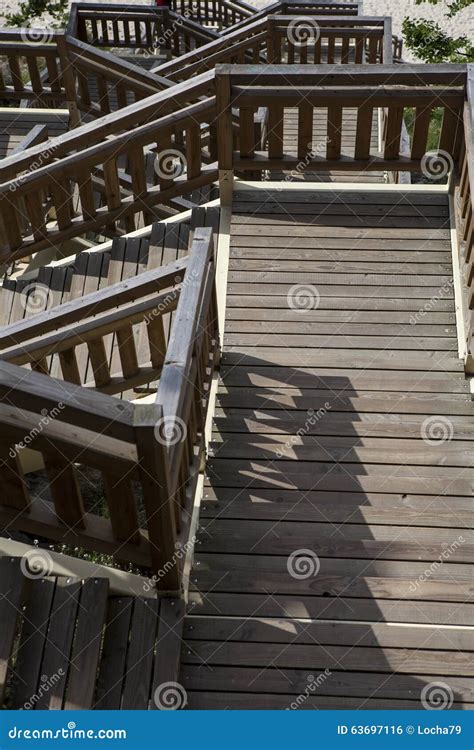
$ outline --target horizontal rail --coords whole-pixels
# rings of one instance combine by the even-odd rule
[[[193,494],[201,459],[210,380],[218,354],[218,327],[211,229],[196,228],[188,257],[69,303],[11,327],[3,333],[0,361],[0,453],[3,467],[0,482],[9,488],[0,494],[0,518],[29,533],[40,533],[48,539],[69,542],[73,530],[83,547],[150,568],[160,590],[177,592],[181,587],[181,572],[176,547],[183,508]],[[112,334],[116,336],[122,389],[137,385],[135,369],[145,371],[149,362],[146,382],[160,378],[155,404],[127,403],[106,394],[109,365],[104,341]],[[22,473],[21,460],[26,447],[41,452],[53,502],[33,496]],[[84,472],[89,466],[100,472],[106,506],[99,513],[85,511],[76,464]],[[94,388],[84,388],[75,354],[79,346],[87,346],[95,381]],[[46,375],[46,357],[54,355],[60,358],[64,383]],[[174,426],[181,430],[178,441],[174,437]],[[141,500],[145,510],[146,521],[140,515]],[[30,363],[32,371],[17,365]]]
[[[294,16],[266,15],[243,26],[229,31],[226,35],[180,57],[156,66],[151,71],[174,81],[185,80],[192,76],[213,68],[218,63],[286,63],[290,64],[319,63],[379,63],[392,61],[392,41],[391,20],[386,17],[359,17],[308,16],[301,19],[301,26],[294,26]]]
[[[424,157],[428,150],[429,127],[434,110],[442,110],[443,116],[438,148],[448,154],[454,165],[458,162],[463,137],[462,114],[465,100],[466,68],[451,66],[417,66],[416,71],[407,66],[400,67],[380,66],[292,66],[290,71],[284,66],[261,70],[255,66],[223,66],[216,68],[216,88],[218,92],[218,142],[226,145],[219,150],[219,168],[222,174],[232,170],[257,172],[266,170],[287,171],[311,169],[318,171],[339,170],[397,170],[421,171]],[[294,153],[284,153],[283,126],[285,107],[295,110],[298,124],[297,145]],[[252,118],[258,105],[268,109],[268,136],[264,143],[257,143],[253,135]],[[414,108],[414,131],[409,156],[404,155],[401,136],[405,108]],[[371,147],[372,118],[380,108],[385,112],[382,151]],[[327,113],[326,139],[321,144],[313,133],[314,112],[319,109]],[[227,135],[232,127],[230,112],[238,113],[240,143],[237,150],[232,151],[232,143]],[[356,108],[356,129],[346,131],[344,127],[344,110]]]

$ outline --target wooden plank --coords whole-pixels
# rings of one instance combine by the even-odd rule
[[[25,593],[26,583],[20,564],[20,558],[1,557],[0,562],[0,628],[2,635],[0,642],[0,704],[2,706],[7,686],[8,672],[16,635],[18,622]]]
[[[237,553],[253,555],[290,555],[297,549],[316,549],[320,558],[348,558],[389,560],[424,560],[430,562],[441,558],[445,547],[445,531],[419,526],[406,529],[395,525],[387,527],[368,525],[362,516],[355,513],[353,517],[335,532],[333,523],[297,522],[280,520],[276,529],[274,521],[249,520],[213,519],[202,525],[198,538],[200,552],[205,553]],[[452,537],[457,543],[450,552],[449,562],[469,563],[473,553],[473,539],[468,530],[452,528]],[[331,561],[327,560],[321,564],[321,569],[331,570]]]
[[[151,686],[151,681],[155,642],[158,619],[158,599],[149,599],[135,598],[130,628],[130,640],[123,689],[121,709],[126,710],[146,710],[149,706]]]
[[[161,603],[157,637],[157,648],[153,676],[152,699],[150,703],[150,709],[158,709],[164,706],[169,707],[162,687],[170,683],[178,683],[180,658],[182,643],[182,636],[184,623],[185,609],[184,601],[179,599],[163,599]],[[181,701],[179,706],[171,706],[175,708],[185,708]]]
[[[111,597],[108,601],[106,626],[97,683],[97,691],[93,708],[97,710],[120,710],[123,683],[126,669],[126,662],[133,605],[133,599],[129,597]]]
[[[106,613],[109,580],[105,578],[92,578],[86,580],[82,586],[79,604],[76,629],[71,656],[70,669],[64,706],[65,710],[90,709],[92,705]]]
[[[470,651],[470,628],[453,627],[442,628],[431,625],[408,626],[380,621],[367,623],[348,622],[326,619],[319,620],[272,618],[211,618],[195,616],[188,616],[185,621],[183,636],[193,650],[193,641],[204,641],[240,643],[242,649],[245,642],[272,644],[326,644],[339,646],[383,648],[428,649],[440,649],[448,651]]]
[[[203,524],[207,518],[234,519],[254,519],[279,521],[283,519],[290,521],[344,523],[358,521],[367,524],[399,524],[402,517],[407,527],[417,526],[421,518],[427,527],[447,527],[452,523],[461,529],[470,525],[470,499],[465,497],[385,493],[340,492],[336,494],[319,490],[300,492],[293,490],[281,490],[277,493],[269,489],[252,490],[248,489],[239,492],[237,498],[232,488],[205,487],[200,514]]]
[[[63,707],[67,678],[70,666],[70,659],[81,588],[81,581],[70,578],[58,579],[54,596],[41,668],[41,674],[50,680],[54,677],[55,681],[50,690],[40,696],[35,706],[36,710],[54,709],[59,710]]]
[[[206,591],[204,597],[200,591],[190,592],[188,611],[194,615],[215,616],[217,610],[221,616],[252,618],[256,616],[261,617],[302,619],[323,619],[327,620],[399,623],[417,623],[431,626],[435,625],[471,626],[474,607],[469,603],[457,603],[455,607],[451,602],[438,601],[434,602],[424,601],[421,606],[405,599],[372,598],[367,591],[364,597],[352,598],[347,591],[336,597],[312,595],[310,591],[305,594],[281,594],[273,590],[273,594],[253,592],[243,593]]]
[[[14,709],[28,709],[34,707],[38,691],[44,683],[41,666],[46,640],[46,636],[55,588],[55,579],[41,578],[30,582],[29,593],[23,617],[23,623],[15,667],[11,706]]]
[[[185,642],[183,648],[183,665],[204,663],[214,669],[216,665],[242,667],[254,667],[284,669],[307,669],[321,672],[339,670],[346,678],[352,690],[357,683],[357,672],[364,672],[368,675],[373,672],[397,673],[397,678],[404,674],[421,674],[454,677],[458,680],[461,676],[472,677],[473,674],[469,652],[401,648],[367,648],[355,646],[349,649],[345,646],[297,644],[292,643],[283,649],[280,643],[246,643],[244,649],[240,643],[206,640],[206,642]],[[471,700],[474,696],[471,688],[470,692]]]
[[[247,691],[255,694],[267,692],[291,694],[295,696],[304,694],[314,674],[308,669],[269,669],[238,667],[214,667],[211,671],[192,666],[185,666],[183,670],[183,682],[186,690],[195,690],[210,689],[221,692]],[[388,674],[384,672],[371,674],[363,672],[336,672],[333,679],[322,680],[318,687],[318,695],[354,696],[363,699],[369,695],[378,698],[405,700],[410,699],[419,704],[420,692],[424,685],[442,680],[442,675],[424,675],[417,673],[409,675]],[[446,680],[458,701],[473,703],[472,681],[462,677],[450,677]]]

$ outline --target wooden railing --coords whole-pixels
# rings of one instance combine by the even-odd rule
[[[180,590],[181,574],[176,548],[183,509],[193,492],[200,465],[210,382],[219,351],[212,236],[211,229],[196,228],[189,257],[37,316],[32,326],[17,324],[4,330],[0,342],[0,414],[2,474],[0,500],[0,522],[32,534],[112,555],[118,560],[150,568],[158,589],[172,593]],[[129,403],[77,385],[76,339],[70,335],[75,325],[82,328],[82,345],[87,345],[98,387],[108,366],[103,356],[105,335],[116,334],[123,381],[129,386],[144,348],[150,363],[147,379],[161,375],[154,404]],[[34,496],[23,474],[21,459],[26,446],[42,453],[49,488]],[[77,464],[82,474],[89,467],[99,471],[103,482],[105,507],[87,513],[81,492]],[[66,383],[41,373],[47,356],[53,353],[60,356]],[[163,328],[172,310],[176,309],[167,346]],[[26,355],[35,372],[10,363],[25,360]],[[145,329],[146,343],[140,335]]]
[[[467,67],[451,65],[357,66],[280,66],[258,69],[253,66],[223,66],[216,67],[216,89],[218,93],[218,113],[219,168],[223,173],[230,170],[249,171],[308,169],[317,171],[356,170],[422,171],[422,156],[427,152],[429,130],[435,108],[444,112],[438,148],[449,154],[455,164],[458,160],[462,138],[462,112],[464,104]],[[284,154],[283,123],[285,107],[298,110],[297,154]],[[256,106],[268,108],[268,139],[263,150],[255,142],[251,123]],[[404,108],[415,108],[415,121],[410,155],[401,155],[401,136]],[[371,151],[372,118],[377,109],[385,109],[386,113],[382,152]],[[327,113],[327,132],[324,144],[313,143],[313,112],[320,108]],[[240,149],[233,153],[232,144],[227,135],[231,126],[230,111],[239,112]],[[357,109],[356,131],[344,132],[343,113],[346,108]],[[342,148],[342,136],[349,140],[349,144]]]
[[[387,18],[341,17],[336,20],[332,17],[306,16],[301,18],[300,26],[292,16],[266,16],[205,45],[199,49],[153,68],[152,72],[175,81],[186,80],[192,76],[214,68],[217,63],[266,63],[311,64],[324,62],[359,63],[392,62],[392,43],[391,20]]]
[[[14,30],[0,29],[0,99],[13,103],[24,101],[30,101],[45,107],[60,103],[66,99],[65,86],[58,44],[61,34],[53,31],[29,29]]]
[[[230,27],[222,29],[221,34],[224,35],[243,28],[250,23],[264,18],[269,15],[278,14],[296,16],[316,15],[321,16],[356,16],[360,14],[361,3],[357,2],[321,2],[309,0],[305,2],[302,0],[287,0],[284,2],[275,2],[254,13],[254,14]]]
[[[463,321],[464,325],[464,356],[466,369],[470,374],[474,374],[474,209],[474,65],[468,65],[467,93],[463,116],[464,134],[463,146],[459,172],[459,179],[453,182],[455,219],[460,253],[459,264],[461,280]]]
[[[268,61],[275,64],[284,63],[317,64],[322,62],[333,63],[392,63],[392,40],[391,19],[387,17],[340,17],[308,15],[298,19],[291,15],[274,15],[267,18],[267,35]]]
[[[204,28],[191,19],[175,13],[167,8],[148,5],[135,6],[131,5],[92,3],[73,3],[66,34],[95,47],[135,50],[144,50],[151,54],[163,53],[176,56],[201,46],[218,35],[210,29]]]
[[[67,37],[65,47],[71,75],[74,81],[72,92],[72,105],[85,114],[99,117],[143,99],[159,91],[165,90],[171,86],[172,82],[132,64],[126,60],[101,50],[71,37]]]
[[[238,0],[173,0],[170,4],[170,8],[177,13],[194,20],[204,26],[214,27],[219,29],[226,28],[250,17],[255,14],[255,8]]]
[[[132,218],[173,197],[184,195],[203,185],[210,184],[217,179],[216,145],[210,129],[216,118],[213,74],[204,74],[185,84],[180,84],[146,99],[139,105],[130,105],[104,119],[80,127],[41,146],[26,150],[20,158],[6,157],[0,167],[0,214],[4,228],[2,261],[8,262],[69,238]],[[97,177],[101,178],[105,204],[97,208]]]

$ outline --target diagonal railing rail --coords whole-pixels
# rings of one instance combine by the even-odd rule
[[[58,542],[75,544],[150,569],[159,591],[178,592],[181,587],[181,571],[175,545],[187,517],[201,463],[210,382],[219,352],[215,273],[211,228],[196,228],[188,257],[39,315],[32,321],[7,327],[1,335],[0,378],[0,451],[2,462],[0,517],[2,524]],[[117,337],[122,372],[116,378],[121,388],[146,379],[160,378],[154,403],[130,403],[96,392],[109,385],[108,364],[104,356],[104,337],[114,332]],[[27,446],[41,453],[47,477],[47,487],[38,494],[29,487],[22,470],[22,456]],[[100,473],[104,490],[104,508],[87,508],[80,487],[78,465],[82,474],[89,466]],[[75,348],[84,343],[88,346],[96,382],[93,389],[79,386]],[[60,356],[65,383],[44,374],[46,357],[55,354]],[[148,345],[148,367],[139,360],[136,333],[145,324]],[[164,322],[175,309],[168,342],[164,334]],[[30,364],[34,372],[11,362]]]

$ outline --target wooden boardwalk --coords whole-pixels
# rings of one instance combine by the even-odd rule
[[[243,187],[234,194],[227,290],[226,326],[219,386],[184,637],[180,681],[188,692],[189,708],[315,708],[417,708],[433,682],[440,682],[455,708],[472,704],[472,607],[470,603],[472,538],[467,527],[474,475],[474,408],[458,355],[447,196],[437,192],[364,191],[271,190]]]

